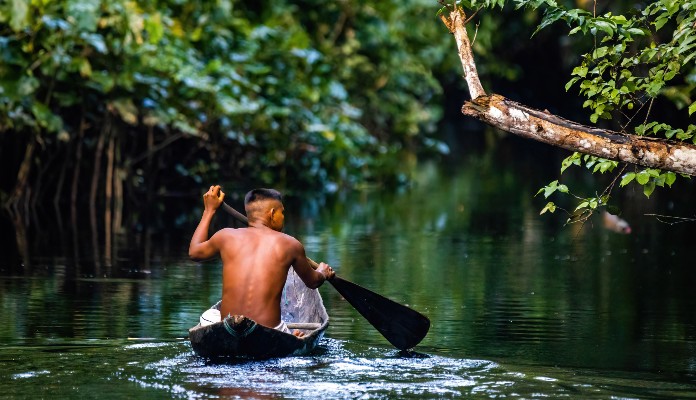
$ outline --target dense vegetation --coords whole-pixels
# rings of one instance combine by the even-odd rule
[[[243,181],[292,188],[324,189],[367,182],[397,181],[405,163],[416,150],[447,151],[445,146],[429,137],[440,117],[441,86],[431,73],[434,65],[442,67],[453,62],[451,43],[436,21],[431,2],[356,2],[282,1],[249,2],[225,0],[190,2],[175,0],[148,1],[36,0],[4,2],[0,7],[0,89],[0,195],[11,204],[52,200],[57,204],[87,200],[103,204],[146,193],[200,192],[200,183]]]
[[[154,194],[199,193],[201,184],[212,182],[273,185],[288,189],[328,190],[343,186],[404,181],[404,172],[418,151],[448,151],[433,131],[442,114],[443,88],[451,94],[463,86],[454,43],[435,15],[439,4],[431,0],[359,2],[280,1],[248,2],[218,0],[201,2],[165,1],[34,0],[5,2],[0,7],[0,196],[3,203],[18,204],[45,202],[63,203],[122,204],[121,198],[149,201]],[[694,108],[694,30],[687,29],[694,18],[694,2],[665,0],[653,2],[525,1],[488,0],[460,2],[473,18],[469,26],[483,84],[532,105],[557,112],[560,104],[579,110],[583,104],[590,111],[578,122],[595,123],[630,133],[662,135],[675,140],[693,140],[693,127],[686,118]],[[583,165],[598,173],[622,171],[613,183],[640,182],[648,195],[657,186],[672,184],[676,176],[662,171],[618,168],[615,162],[574,154],[562,166]],[[609,199],[600,189],[601,196],[578,194],[580,204],[594,208]],[[548,195],[568,187],[557,182],[544,189]],[[515,88],[504,83],[517,79],[521,82]],[[450,101],[465,99],[455,92]],[[578,121],[578,113],[563,115]]]

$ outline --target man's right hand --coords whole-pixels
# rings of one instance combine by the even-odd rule
[[[335,275],[335,273],[333,269],[327,264],[323,262],[321,262],[317,268],[317,271],[323,274],[325,278],[325,280],[331,280]]]
[[[204,201],[205,211],[215,212],[219,208],[223,201],[226,194],[221,190],[221,186],[215,185],[210,187],[209,191],[204,194],[203,199]]]
[[[219,250],[213,239],[209,240],[208,233],[211,221],[216,211],[222,203],[225,195],[218,184],[210,187],[209,191],[204,194],[203,198],[205,207],[200,221],[194,233],[189,246],[189,256],[192,260],[199,261],[208,259],[218,254]]]

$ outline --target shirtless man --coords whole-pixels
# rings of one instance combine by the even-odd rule
[[[208,239],[208,231],[212,218],[223,201],[225,195],[219,186],[211,186],[208,192],[204,194],[204,209],[202,218],[192,237],[189,249],[189,255],[192,260],[199,261],[211,258],[220,253],[223,264],[223,290],[220,311],[221,316],[234,315],[244,315],[262,325],[290,333],[280,317],[280,304],[282,291],[291,265],[308,288],[318,288],[326,280],[332,278],[335,274],[331,267],[322,262],[315,271],[309,264],[306,258],[304,248],[298,240],[281,232],[284,225],[284,210],[281,194],[274,189],[254,189],[245,196],[245,208],[248,220],[248,228],[235,229],[231,228],[221,229]]]

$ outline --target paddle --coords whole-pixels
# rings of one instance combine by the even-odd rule
[[[349,303],[395,347],[401,350],[408,350],[417,345],[426,335],[430,326],[430,321],[426,316],[406,306],[397,303],[383,296],[335,275],[329,282]],[[223,210],[242,223],[248,224],[247,217],[224,202],[220,205]],[[319,265],[308,257],[307,260],[315,270]]]

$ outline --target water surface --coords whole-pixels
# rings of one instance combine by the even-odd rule
[[[7,397],[162,398],[449,398],[461,397],[574,398],[696,398],[696,296],[692,296],[696,277],[692,259],[693,224],[667,225],[641,214],[679,200],[633,197],[624,198],[624,215],[633,225],[632,235],[621,235],[602,229],[598,218],[583,226],[563,226],[564,218],[537,215],[545,201],[532,196],[548,179],[500,160],[500,154],[441,168],[426,165],[417,170],[415,186],[396,192],[370,190],[321,198],[288,199],[287,232],[300,238],[312,258],[329,262],[341,276],[427,314],[433,328],[411,356],[397,352],[327,284],[320,289],[332,322],[317,351],[311,356],[253,362],[214,364],[194,355],[186,339],[187,329],[196,323],[199,313],[220,296],[220,261],[197,264],[187,260],[184,253],[198,216],[180,205],[163,224],[166,229],[128,232],[112,263],[96,260],[89,244],[94,235],[87,224],[60,232],[47,216],[40,230],[34,222],[18,230],[8,220],[2,222],[3,238],[24,231],[26,247],[3,249],[6,258],[0,260],[0,393]],[[230,222],[221,215],[218,227]]]

